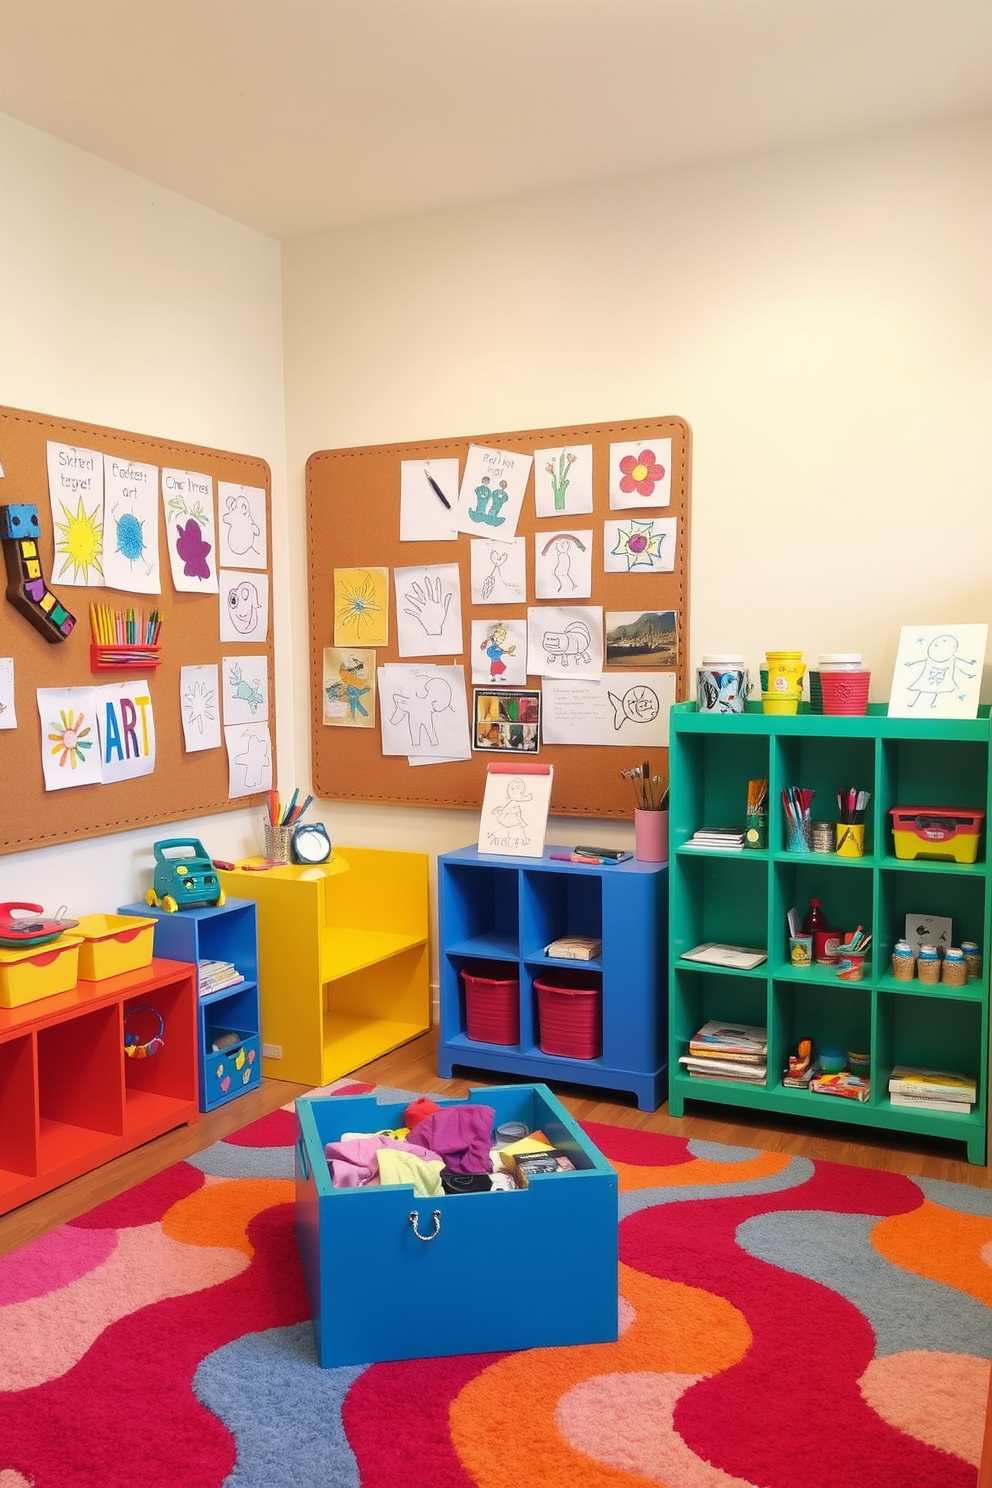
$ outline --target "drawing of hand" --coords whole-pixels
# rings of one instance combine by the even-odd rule
[[[418,582],[413,583],[412,590],[404,595],[408,605],[404,612],[418,620],[427,635],[437,636],[441,634],[446,622],[452,596],[452,590],[443,595],[443,586],[440,576],[432,581],[429,576],[425,575],[422,588]]]

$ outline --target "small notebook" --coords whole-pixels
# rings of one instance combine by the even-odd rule
[[[752,969],[767,960],[767,953],[755,948],[717,943],[704,943],[682,953],[682,958],[735,969]]]

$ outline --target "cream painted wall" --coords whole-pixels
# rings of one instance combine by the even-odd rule
[[[294,725],[287,650],[289,638],[279,245],[262,235],[0,115],[0,403],[241,452],[267,459],[272,471],[275,513],[273,551],[276,585],[279,736],[291,779]],[[75,914],[109,911],[140,896],[150,882],[151,842],[170,835],[195,834],[218,856],[238,857],[261,847],[253,812],[240,810],[198,820],[0,857],[0,900],[40,901],[51,912],[64,903]],[[16,700],[21,727],[32,725],[33,690],[44,679],[18,676]],[[22,622],[0,602],[0,655],[5,628]],[[4,773],[4,790],[17,790],[17,782]]]
[[[967,125],[906,131],[647,178],[358,227],[283,246],[289,514],[293,545],[302,545],[305,458],[316,449],[665,413],[684,415],[694,430],[691,667],[705,650],[744,651],[755,674],[766,647],[801,646],[808,660],[826,650],[860,650],[873,670],[873,698],[887,698],[899,627],[916,621],[985,621],[992,618],[992,463],[988,454],[992,398],[992,119]],[[323,814],[337,840],[444,850],[476,839],[474,813],[326,804]],[[306,696],[305,596],[294,601],[294,675],[299,697]],[[576,840],[575,824],[552,824],[552,840]],[[600,838],[628,840],[627,827],[596,826]],[[300,770],[306,763],[301,709]]]

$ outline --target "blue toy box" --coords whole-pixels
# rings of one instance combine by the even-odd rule
[[[618,1335],[618,1193],[616,1173],[549,1089],[541,1084],[474,1089],[466,1102],[438,1099],[438,1105],[481,1104],[495,1108],[495,1126],[515,1120],[543,1133],[570,1157],[577,1171],[532,1176],[526,1189],[418,1198],[410,1185],[333,1188],[323,1146],[346,1132],[369,1132],[401,1126],[405,1104],[379,1104],[373,1096],[303,1098],[297,1101],[296,1229],[315,1332],[318,1360],[323,1367],[546,1346],[615,1341]]]

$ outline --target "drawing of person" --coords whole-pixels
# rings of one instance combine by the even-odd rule
[[[942,634],[932,639],[927,648],[926,658],[919,660],[910,660],[904,665],[919,667],[918,675],[907,685],[907,690],[915,695],[908,706],[914,707],[922,695],[930,695],[930,707],[935,708],[938,696],[952,694],[962,686],[957,675],[959,668],[964,679],[973,680],[976,673],[964,671],[964,667],[976,665],[975,658],[968,661],[957,656],[957,638],[948,634]]]
[[[501,622],[497,622],[482,643],[480,649],[484,650],[490,662],[490,678],[496,682],[507,670],[506,665],[502,659],[504,655],[514,655],[517,647],[504,645],[508,634],[507,627]]]
[[[492,814],[505,832],[518,834],[517,845],[526,845],[530,842],[526,830],[526,823],[522,809],[522,803],[532,801],[532,796],[527,790],[523,779],[515,777],[508,781],[506,791],[506,800],[492,810]]]

